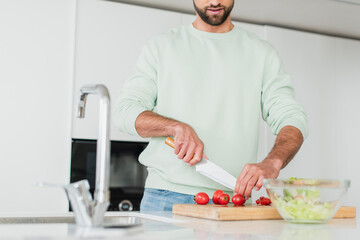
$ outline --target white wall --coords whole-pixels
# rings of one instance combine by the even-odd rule
[[[335,75],[337,80],[336,85],[336,113],[334,116],[337,126],[335,134],[336,136],[336,160],[339,178],[351,179],[351,185],[345,203],[350,205],[354,204],[360,209],[360,176],[359,172],[360,168],[360,140],[359,136],[360,130],[360,123],[359,125],[360,113],[359,107],[360,101],[360,96],[359,92],[360,86],[360,41],[351,40],[340,38],[336,38],[336,63],[335,61],[336,71]]]
[[[147,43],[151,38],[172,28],[181,25],[181,14],[179,13],[141,7],[125,4],[121,4],[108,1],[88,0],[78,0],[77,20],[74,85],[74,93],[75,99],[74,104],[72,137],[84,139],[97,139],[98,135],[98,97],[94,95],[89,95],[87,102],[85,117],[84,119],[78,119],[76,113],[80,88],[86,84],[102,83],[107,86],[110,94],[112,110],[123,83],[135,72],[135,64],[145,43]],[[139,141],[147,141],[149,140],[120,132],[112,123],[110,134],[111,140]]]
[[[1,84],[0,105],[1,116],[0,121],[0,187],[1,191],[0,212],[37,212],[41,211],[56,212],[66,211],[68,206],[63,190],[33,187],[36,182],[43,181],[62,183],[68,182],[69,177],[71,126],[72,77],[75,16],[75,0],[1,0],[0,5],[0,80]]]

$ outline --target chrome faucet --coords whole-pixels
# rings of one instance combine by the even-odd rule
[[[83,180],[64,186],[66,192],[75,215],[76,223],[82,226],[101,226],[103,223],[105,213],[109,205],[110,194],[109,190],[110,168],[110,142],[109,138],[110,120],[110,98],[107,88],[103,85],[85,85],[80,90],[80,100],[78,106],[78,118],[85,118],[85,107],[88,94],[97,94],[100,98],[99,136],[97,142],[96,165],[96,179],[94,197],[93,201],[89,189],[89,184],[87,180]]]

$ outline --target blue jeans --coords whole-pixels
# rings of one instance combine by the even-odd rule
[[[144,194],[140,205],[140,211],[172,211],[172,208],[173,204],[193,204],[195,203],[194,199],[194,195],[183,194],[167,190],[158,189],[150,188],[145,188]],[[209,203],[212,203],[212,200],[210,199]]]

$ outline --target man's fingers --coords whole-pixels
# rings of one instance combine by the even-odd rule
[[[264,176],[262,175],[260,175],[255,186],[255,190],[258,191],[260,190],[263,184],[263,182]]]
[[[178,154],[177,155],[179,159],[183,159],[184,157],[187,152],[188,146],[187,144],[183,144]]]
[[[179,133],[174,136],[175,147],[174,152],[180,160],[181,159],[187,163],[191,166],[195,164],[201,160],[203,153],[204,145],[203,143],[198,137],[194,130],[189,126],[182,129],[185,131],[180,131]]]
[[[250,169],[250,165],[248,164],[246,164],[243,169],[238,178],[239,179],[243,179],[249,170]]]
[[[191,161],[188,162],[189,166],[192,166],[199,162],[201,159],[202,158],[198,158],[194,157]]]
[[[184,158],[183,159],[184,162],[190,162],[193,158],[195,151],[195,145],[193,144],[188,147],[190,148],[188,148]]]
[[[252,176],[251,172],[249,170],[246,175],[245,175],[243,179],[240,179],[240,181],[239,185],[240,185],[238,193],[245,196],[245,191],[247,187],[247,185]]]
[[[201,146],[197,148],[195,153],[194,156],[189,163],[190,166],[192,166],[199,162],[202,158],[203,152],[203,147]]]
[[[182,145],[183,144],[177,144],[175,143],[174,153],[177,155],[178,155],[181,149]]]
[[[237,194],[241,194],[240,191],[240,186],[243,178],[246,174],[248,170],[248,168],[246,168],[246,165],[241,172],[237,180],[236,185],[234,191],[234,195]]]
[[[277,169],[271,165],[267,163],[258,163],[256,164],[249,164],[245,165],[242,171],[237,180],[236,187],[235,185],[234,193],[238,193],[242,195],[245,195],[246,199],[251,196],[251,193],[253,189],[257,190],[257,191],[261,189],[263,185],[263,180],[266,178],[275,178],[277,177],[279,173]]]
[[[256,176],[254,176],[247,182],[245,191],[244,196],[246,196],[246,201],[251,195],[251,191],[252,193],[253,188],[257,182],[258,178],[258,176],[254,175]]]
[[[251,171],[251,167],[250,164],[246,164],[240,174],[237,181],[236,182],[235,190],[234,192],[239,194],[244,195],[244,193],[246,186],[247,181],[251,178],[251,175],[249,175],[249,171]]]
[[[251,175],[249,171],[248,173],[241,182],[240,185],[239,194],[243,195],[247,199],[250,194],[249,194],[245,191],[249,188],[248,185],[249,182],[252,177],[252,173]]]

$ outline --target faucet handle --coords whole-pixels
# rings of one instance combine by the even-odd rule
[[[68,184],[60,184],[54,183],[40,182],[36,183],[36,186],[41,187],[55,187],[62,188],[66,191],[70,191],[72,195],[73,194],[76,194],[76,197],[81,197],[86,202],[90,202],[92,201],[92,197],[89,190],[90,190],[90,186],[88,180],[80,180],[80,181]]]
[[[90,186],[88,180],[80,180],[80,181],[68,184],[59,184],[40,182],[35,185],[42,187],[59,187],[64,189],[69,200],[76,219],[77,224],[84,226],[94,226],[94,220],[93,218],[94,214],[95,204],[90,193]]]
[[[85,203],[90,204],[91,200],[92,202],[92,197],[90,193],[90,186],[88,180],[84,179],[77,182],[72,183],[64,186],[65,189],[75,189],[77,194],[78,194],[78,197],[81,197],[84,201]]]
[[[77,182],[75,182],[67,185],[66,184],[64,188],[70,202],[72,209],[74,213],[77,224],[84,226],[93,226],[94,204],[95,204],[90,193],[90,188],[88,180],[82,180]]]
[[[64,188],[70,202],[72,208],[75,214],[76,220],[80,222],[86,221],[88,221],[83,218],[88,218],[92,216],[93,214],[93,204],[92,197],[90,193],[90,188],[88,180],[80,180],[82,181],[75,182],[64,186]]]
[[[66,186],[63,184],[52,183],[42,182],[37,182],[35,185],[35,186],[40,187],[56,187],[63,188]]]

